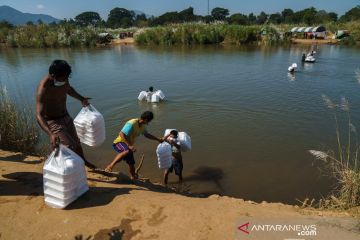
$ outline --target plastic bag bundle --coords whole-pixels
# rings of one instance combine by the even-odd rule
[[[191,140],[190,136],[185,132],[179,132],[178,136],[180,143],[181,147],[181,151],[185,152],[190,151],[192,147]]]
[[[181,151],[184,152],[190,151],[192,147],[191,138],[186,132],[178,132],[178,138],[180,142]],[[166,129],[164,135],[165,136],[169,134],[172,130],[177,130],[175,129]]]
[[[147,96],[148,95],[146,91],[142,91],[139,93],[138,100],[141,101],[146,100]]]
[[[142,91],[139,93],[138,100],[141,101],[145,101],[153,103],[157,103],[161,100],[163,100],[165,99],[165,95],[164,94],[161,90],[158,90],[152,93],[144,91]]]
[[[158,103],[160,99],[158,95],[157,94],[153,94],[151,97],[151,102],[154,103]]]
[[[162,100],[166,99],[165,98],[165,96],[164,93],[160,90],[158,90],[154,93]]]
[[[92,105],[86,106],[88,107],[83,107],[79,113],[74,120],[74,124],[79,138],[81,142],[89,146],[97,146],[101,145],[104,141],[106,136],[105,135],[105,124],[104,119],[100,112],[98,112]]]
[[[172,163],[172,153],[171,146],[169,143],[165,142],[159,144],[156,150],[156,152],[158,160],[158,165],[160,169],[167,169],[171,167]]]
[[[55,149],[48,158],[45,163],[43,169],[44,198],[47,205],[54,208],[64,208],[84,193],[89,189],[87,182],[84,162],[80,156],[65,146],[60,144],[59,149]]]

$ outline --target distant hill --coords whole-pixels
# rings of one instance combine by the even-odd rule
[[[7,21],[15,25],[20,25],[25,24],[30,21],[36,24],[37,23],[39,19],[44,23],[48,24],[52,22],[57,22],[60,20],[51,16],[43,14],[38,14],[24,13],[17,10],[11,7],[7,6],[0,6],[0,21]]]

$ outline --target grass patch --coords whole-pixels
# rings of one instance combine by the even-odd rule
[[[0,148],[6,150],[17,151],[29,154],[42,155],[42,150],[37,147],[40,137],[39,130],[36,123],[33,111],[29,108],[25,107],[21,107],[12,100],[8,95],[6,88],[0,85]]]

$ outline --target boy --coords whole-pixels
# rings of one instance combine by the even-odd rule
[[[178,139],[178,131],[174,130],[172,130],[169,134],[164,137],[165,141],[167,141],[172,147],[172,157],[173,155],[172,165],[169,169],[165,170],[163,182],[164,182],[164,185],[167,185],[169,173],[173,171],[174,169],[175,174],[178,175],[179,179],[179,183],[182,183],[182,176],[183,164],[182,159],[180,142]]]
[[[146,127],[153,118],[153,113],[149,111],[145,111],[139,118],[132,119],[126,122],[126,123],[120,132],[118,137],[114,140],[113,145],[114,150],[118,153],[115,157],[113,161],[105,168],[105,171],[111,172],[116,163],[124,159],[129,166],[129,170],[132,180],[137,179],[138,177],[135,172],[135,162],[133,153],[136,151],[136,148],[134,147],[135,139],[141,134],[150,139],[155,140],[159,142],[163,142],[163,138],[158,138],[150,134],[146,131]]]

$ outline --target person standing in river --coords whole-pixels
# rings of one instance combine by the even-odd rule
[[[91,98],[84,97],[77,92],[69,83],[69,78],[72,71],[70,65],[64,60],[54,60],[49,68],[49,73],[40,82],[37,89],[36,100],[36,115],[37,121],[40,126],[49,137],[50,143],[53,149],[57,147],[57,139],[59,139],[60,143],[68,147],[78,154],[84,161],[85,165],[92,169],[96,167],[86,160],[72,119],[67,110],[66,104],[67,96],[68,95],[80,101],[83,107],[90,105],[88,101]]]

